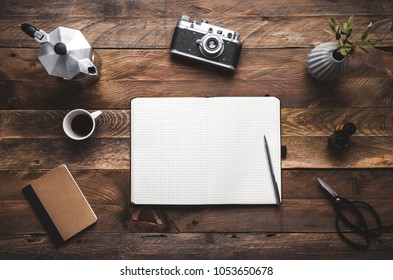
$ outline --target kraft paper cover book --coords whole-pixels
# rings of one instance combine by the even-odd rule
[[[182,205],[223,204],[276,204],[275,192],[266,152],[264,139],[265,135],[270,149],[272,166],[281,198],[281,149],[280,100],[274,97],[178,97],[173,98],[135,98],[131,100],[131,202],[137,204]]]
[[[97,221],[97,218],[73,177],[65,165],[61,165],[50,171],[39,178],[30,182],[23,190],[23,191],[47,230],[51,233],[52,237],[57,244],[65,241]]]

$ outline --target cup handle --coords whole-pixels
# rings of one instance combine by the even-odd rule
[[[94,120],[95,119],[100,115],[102,114],[102,111],[96,111],[92,113],[91,112],[91,116]]]

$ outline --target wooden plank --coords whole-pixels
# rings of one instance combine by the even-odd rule
[[[93,231],[107,232],[128,231],[145,231],[149,232],[164,231],[176,231],[163,213],[154,207],[137,207],[130,204],[130,183],[129,170],[92,170],[84,171],[72,172],[87,200],[91,205],[99,219],[96,225],[92,227]],[[43,175],[45,171],[33,172],[1,172],[0,201],[0,207],[2,214],[1,220],[5,222],[2,225],[5,231],[21,230],[25,232],[44,232],[44,230],[33,212],[32,208],[28,204],[22,192],[22,188],[27,185],[30,181]]]
[[[391,183],[393,178],[393,173],[391,169],[346,169],[342,170],[336,169],[301,169],[297,170],[282,170],[282,193],[284,199],[317,199],[326,198],[329,196],[316,181],[317,176],[330,184],[336,191],[340,195],[349,199],[354,200],[383,199],[393,199],[393,187]]]
[[[0,133],[0,138],[65,138],[67,137],[63,130],[62,123],[65,116],[69,111],[49,110],[45,111],[41,110],[2,110],[0,113],[0,122],[2,125]],[[104,110],[100,117],[96,119],[96,129],[91,137],[96,138],[130,138],[130,110]]]
[[[325,199],[321,200],[314,199],[310,200],[303,199],[297,200],[286,199],[279,208],[270,206],[261,206],[257,207],[249,206],[237,206],[235,209],[230,206],[193,208],[172,210],[168,212],[169,218],[180,232],[286,232],[335,232],[335,212],[330,200]],[[380,216],[381,220],[384,225],[393,225],[393,220],[391,213],[392,209],[391,204],[391,200],[367,200],[376,210]]]
[[[81,170],[79,171],[71,171],[71,172],[89,203],[97,205],[116,205],[123,208],[129,205],[130,179],[130,174],[129,170]],[[43,175],[48,171],[44,170],[35,170],[18,171],[10,170],[6,171],[1,169],[0,174],[0,180],[1,184],[0,191],[0,200],[5,200],[9,201],[16,200],[26,200],[21,189],[31,181]]]
[[[99,83],[123,80],[142,81],[194,81],[196,76],[202,81],[215,81],[219,79],[242,81],[270,81],[275,80],[295,83],[307,81],[309,77],[305,68],[305,62],[310,49],[247,49],[242,52],[237,71],[233,76],[224,75],[208,69],[199,65],[171,57],[167,50],[97,50],[103,64],[101,76]],[[39,83],[51,84],[58,78],[49,76],[37,57],[39,49],[13,48],[0,48],[0,55],[1,60],[0,67],[2,73],[0,80],[7,81],[26,81],[35,80]],[[384,78],[390,79],[393,68],[393,57],[391,53],[371,49],[369,54],[359,53],[350,63],[348,68],[343,77],[346,80],[356,80],[364,86],[368,84],[373,85],[373,79]],[[65,84],[57,82],[58,85]],[[305,88],[304,84],[301,88]]]
[[[106,17],[146,17],[153,14],[161,17],[166,15],[168,12],[168,1],[139,1],[127,2],[119,0],[110,1],[104,0],[100,0],[92,2],[86,2],[78,0],[74,0],[70,3],[65,4],[64,1],[52,1],[48,2],[40,0],[34,2],[23,0],[18,2],[7,0],[5,0],[0,3],[0,15],[6,16],[7,15],[15,16],[26,15],[35,15],[48,18],[53,17],[58,18],[64,16],[80,18],[81,17],[95,17],[99,18]],[[177,1],[170,1],[173,6]]]
[[[17,170],[46,169],[51,169],[65,162],[71,170],[84,169],[130,169],[130,140],[125,138],[91,138],[80,142],[65,138],[53,138],[51,139],[1,139],[0,144],[0,170],[6,170],[13,169]],[[327,146],[327,137],[318,136],[312,137],[284,136],[281,143],[287,146],[288,153],[286,159],[282,161],[282,169],[305,168],[390,168],[393,160],[392,147],[393,136],[369,137],[352,136],[351,146],[347,151],[340,153],[332,152]]]
[[[139,217],[137,206],[123,207],[117,205],[91,204],[92,208],[97,215],[98,221],[88,232],[180,232],[184,233],[195,232],[335,232],[335,210],[329,199],[285,199],[280,207],[270,206],[259,206],[243,205],[235,206],[231,205],[215,206],[182,206],[142,208]],[[46,233],[46,232],[27,201],[0,201],[1,210],[0,217],[1,226],[0,234]],[[393,225],[391,200],[385,199],[368,199],[367,201],[375,208],[381,219],[383,225]]]
[[[248,1],[239,1],[235,2],[230,0],[217,0],[208,2],[202,1],[191,1],[186,4],[182,2],[174,4],[178,9],[187,14],[196,14],[200,17],[208,16],[212,15],[212,17],[240,15],[244,16],[249,15],[259,15],[263,17],[282,16],[307,16],[340,15],[357,14],[362,15],[370,13],[374,15],[391,13],[392,5],[383,1],[377,5],[371,5],[363,0],[356,2],[352,0],[342,1],[336,3],[332,3],[328,1],[321,1],[317,4],[311,0],[292,2],[287,0],[271,1],[266,0],[262,1],[254,1],[251,3]],[[169,13],[172,11],[169,8]]]
[[[282,170],[282,191],[283,199],[327,199],[327,194],[318,184],[316,178],[319,177],[325,180],[334,187],[339,194],[350,199],[359,199],[363,200],[374,199],[393,199],[393,188],[391,183],[393,180],[393,174],[392,169],[345,169],[341,170],[323,169],[301,169],[297,170]],[[89,202],[95,205],[116,205],[125,208],[129,207],[130,185],[130,170],[112,170],[79,170],[71,172]],[[0,201],[6,201],[25,200],[21,190],[28,182],[45,174],[46,170],[31,170],[27,171],[7,170],[0,170]]]
[[[91,2],[79,0],[73,1],[72,6],[68,5],[64,5],[63,1],[46,1],[40,0],[33,2],[25,0],[15,3],[11,0],[3,0],[0,4],[0,15],[6,16],[35,15],[43,17],[61,17],[65,15],[75,17],[146,17],[153,15],[158,17],[177,16],[180,12],[199,17],[209,17],[241,15],[258,15],[266,17],[275,16],[315,16],[348,15],[352,14],[357,15],[384,15],[393,13],[393,6],[390,0],[381,0],[375,3],[365,0],[346,0],[337,2],[333,2],[325,0],[316,2],[311,0],[307,0],[297,1],[295,5],[292,1],[287,0],[269,1],[237,1],[225,0],[207,1],[193,0],[185,2],[177,0],[158,1],[134,1],[131,3],[118,0],[106,1],[108,0],[102,0]]]
[[[282,168],[379,168],[390,168],[393,159],[392,148],[392,143],[390,137],[363,137],[353,136],[351,142],[351,147],[346,151],[337,153],[330,150],[327,146],[327,137],[302,137],[291,136],[287,137],[282,137],[282,144],[287,146],[288,153],[286,159],[282,161]]]
[[[1,234],[10,233],[15,233],[19,232],[24,233],[47,233],[31,206],[27,201],[0,201],[0,207],[1,211],[0,218],[2,222],[2,226],[0,230]],[[110,229],[115,232],[119,232],[124,231],[123,226],[126,222],[126,220],[121,219],[121,214],[122,210],[119,206],[111,205],[104,206],[92,206],[94,212],[101,217],[98,222],[88,229],[88,231],[93,231],[104,232]]]
[[[15,140],[7,139],[0,140],[0,148],[1,154],[0,161],[1,169],[16,169],[20,170],[33,169],[51,169],[62,163],[66,163],[71,170],[78,169],[130,169],[130,139],[88,139],[84,141],[77,141],[67,138],[60,139],[19,139]]]
[[[393,106],[391,78],[376,78],[362,86],[363,82],[361,78],[341,80],[333,84],[328,84],[321,88],[319,84],[309,77],[305,80],[284,81],[280,80],[250,81],[238,81],[222,78],[214,82],[201,80],[187,81],[136,81],[128,80],[100,82],[83,91],[72,88],[66,81],[50,80],[46,83],[38,83],[32,80],[27,81],[0,81],[0,109],[48,109],[53,110],[81,108],[90,109],[129,109],[131,99],[137,97],[181,97],[244,96],[260,96],[269,95],[278,97],[281,101],[281,106],[291,108],[317,107],[321,108],[376,107],[390,108]]]
[[[393,110],[389,108],[381,108],[377,110],[374,108],[334,108],[330,109],[314,108],[301,109],[285,108],[281,108],[281,118],[282,136],[326,136],[332,134],[336,125],[347,122],[354,122],[357,126],[356,136],[393,136]],[[0,138],[67,138],[62,128],[62,123],[64,116],[69,112],[64,110],[0,110],[0,122],[2,125],[0,132]],[[130,110],[103,110],[103,114],[96,120],[96,129],[91,138],[130,138]]]
[[[288,232],[313,232],[334,231],[334,211],[327,195],[316,181],[316,177],[321,177],[332,185],[339,194],[348,198],[365,200],[375,207],[384,224],[393,224],[391,213],[391,200],[393,196],[393,190],[391,183],[393,173],[389,170],[284,170],[283,175],[283,203],[279,208],[272,206],[233,206],[229,205],[217,206],[171,206],[167,207],[151,206],[137,206],[129,204],[129,170],[110,170],[104,171],[84,170],[72,173],[98,217],[98,223],[88,232],[157,232],[161,231],[174,232],[224,232],[228,231],[239,232],[269,231]],[[0,221],[1,227],[0,234],[15,233],[41,233],[45,232],[28,203],[23,196],[21,190],[29,181],[42,175],[44,171],[19,172],[15,171],[0,171],[0,177],[2,184],[0,191]]]
[[[369,249],[360,252],[349,247],[335,234],[325,233],[302,234],[294,233],[283,234],[247,233],[221,233],[167,234],[154,234],[141,233],[137,234],[88,234],[74,238],[59,248],[55,248],[46,235],[0,235],[0,259],[7,259],[137,259],[325,259],[363,259],[367,260],[374,259],[393,259],[393,234],[385,234],[376,242],[372,243]]]
[[[49,32],[60,25],[69,28],[79,29],[85,36],[94,48],[168,48],[170,44],[176,24],[180,16],[180,12],[178,16],[165,18],[150,17],[130,17],[110,18],[91,17],[87,18],[71,17],[56,18],[37,16],[8,16],[0,18],[0,47],[38,47],[36,42],[20,30],[20,25],[24,22],[29,22],[37,27]],[[324,18],[319,16],[291,17],[266,17],[258,15],[245,15],[241,17],[235,14],[227,16],[212,16],[210,23],[239,32],[243,43],[243,48],[276,48],[299,47],[309,47],[316,44],[332,40],[322,29],[328,27],[327,20],[328,16]],[[355,22],[360,30],[364,29],[371,20],[375,25],[373,33],[383,39],[380,46],[388,47],[393,45],[393,36],[390,31],[392,20],[391,16],[357,16]],[[342,22],[349,17],[340,15],[337,19]]]
[[[125,206],[118,205],[92,204],[91,207],[97,216],[98,220],[95,224],[84,231],[87,232],[98,232],[102,233],[113,232],[177,232],[177,230],[169,220],[164,215],[162,211],[156,210],[154,207],[150,208],[136,208],[129,205]],[[36,215],[30,204],[26,201],[0,201],[0,219],[2,226],[0,230],[0,234],[17,233],[37,233],[42,234],[47,232]],[[127,196],[124,196],[123,201],[127,201]],[[103,191],[96,191],[100,193]]]
[[[393,110],[389,108],[334,108],[324,109],[318,108],[296,109],[291,109],[283,108],[281,111],[281,118],[282,136],[326,136],[332,134],[336,125],[342,124],[348,122],[353,122],[357,127],[356,136],[392,136],[393,126]]]
[[[352,61],[341,80],[331,83],[322,84],[312,79],[307,73],[305,62],[309,49],[264,50],[243,50],[238,71],[232,76],[224,75],[203,66],[196,66],[191,62],[172,60],[166,51],[128,51],[118,52],[111,50],[102,50],[103,69],[101,80],[88,89],[80,90],[68,81],[47,75],[36,57],[35,51],[23,49],[0,49],[0,86],[0,109],[72,109],[76,108],[129,109],[130,98],[141,96],[159,97],[166,96],[257,96],[269,94],[280,98],[283,107],[393,107],[392,74],[393,56],[384,52],[374,51],[369,55],[360,55]]]

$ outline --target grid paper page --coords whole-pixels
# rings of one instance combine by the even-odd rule
[[[131,202],[138,204],[196,205],[201,204],[276,204],[272,180],[270,175],[263,136],[266,135],[270,149],[273,167],[278,185],[281,191],[281,173],[280,108],[279,99],[272,97],[227,97],[205,98],[136,98],[131,101]]]

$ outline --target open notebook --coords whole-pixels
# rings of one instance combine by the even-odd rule
[[[276,204],[276,199],[267,157],[264,139],[265,134],[269,145],[272,164],[280,195],[281,195],[281,144],[280,121],[280,101],[274,97],[181,97],[177,98],[135,98],[131,100],[131,202],[137,204],[184,205],[225,204]]]

